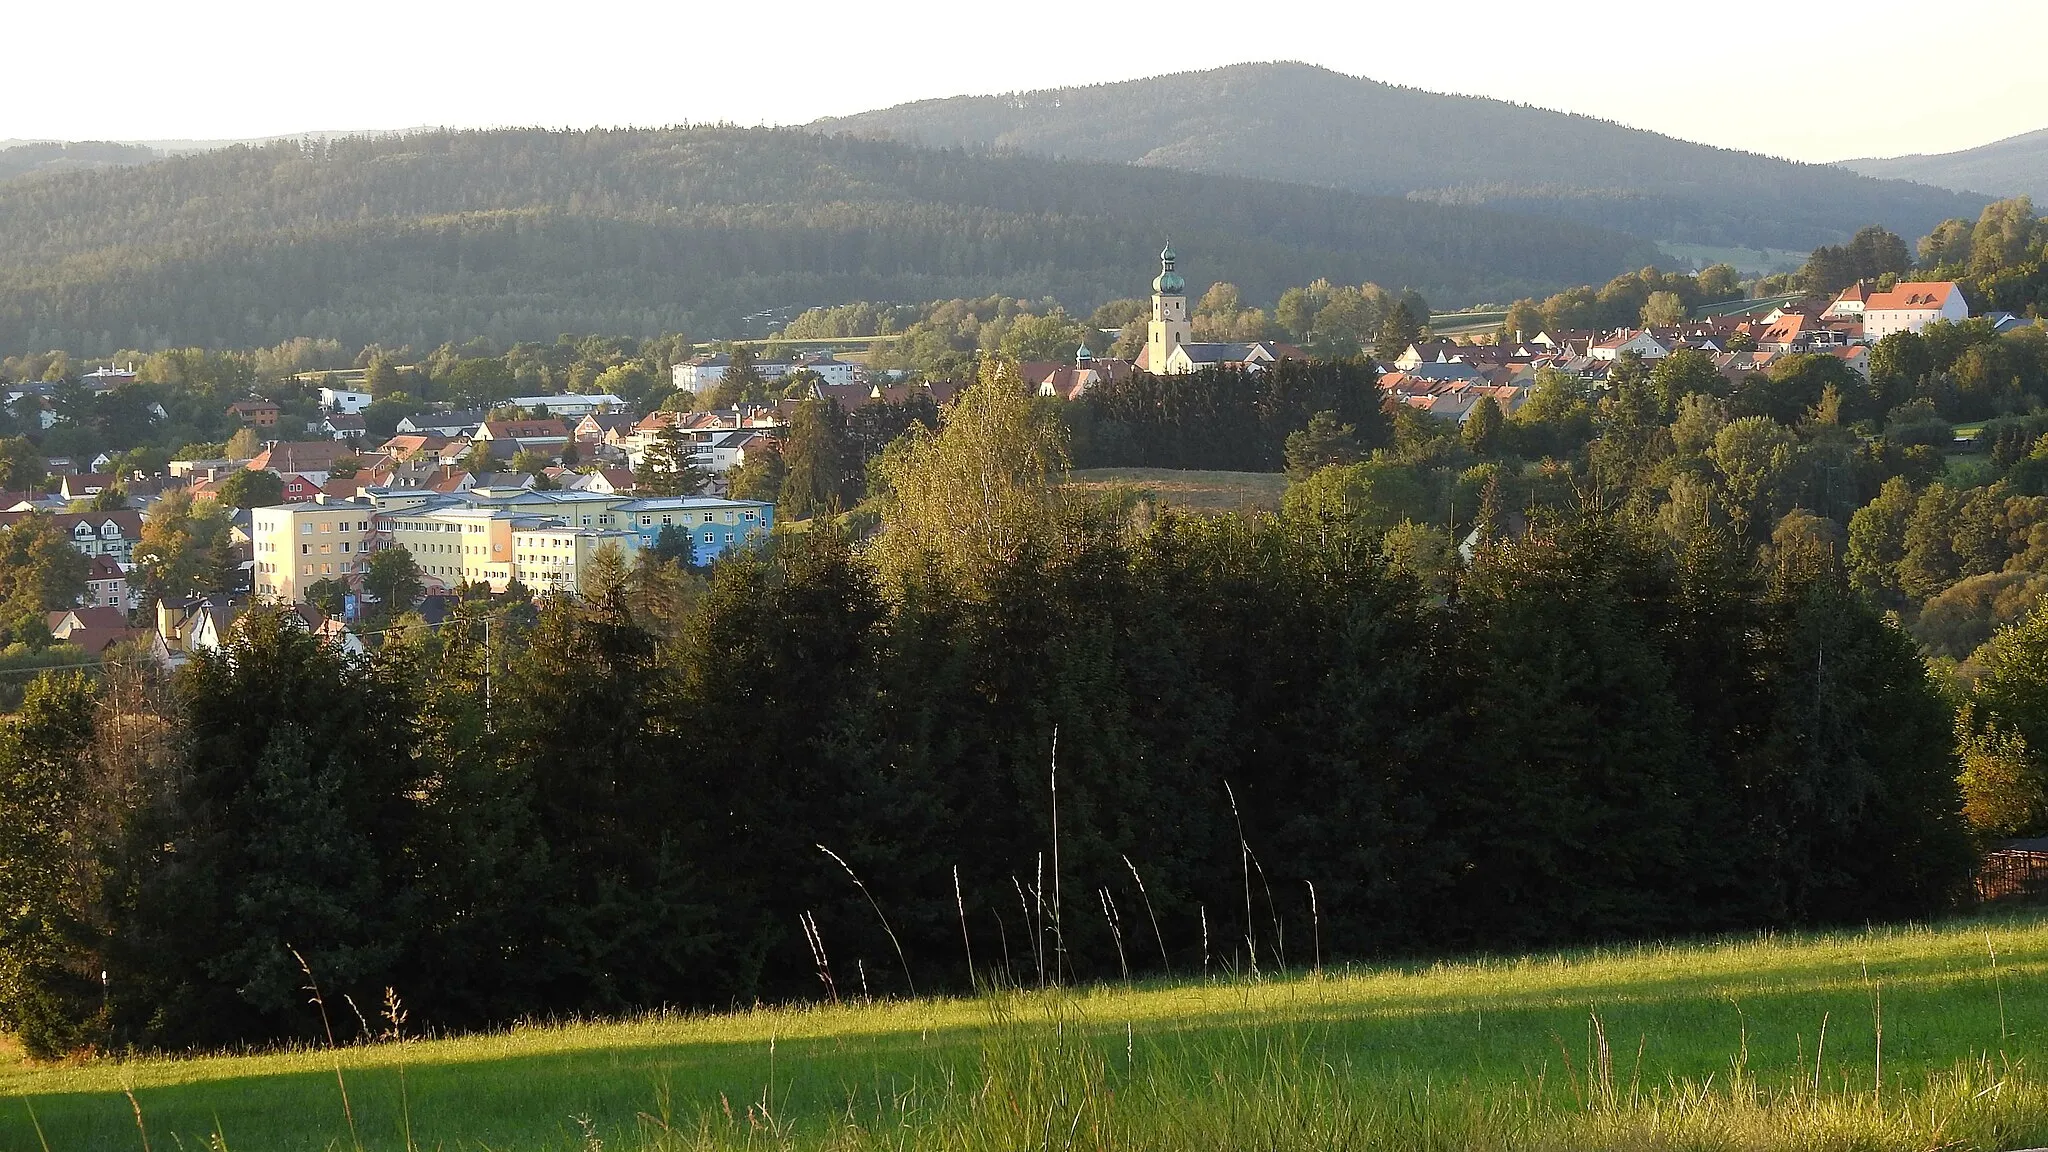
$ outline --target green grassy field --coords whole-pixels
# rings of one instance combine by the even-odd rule
[[[0,1149],[104,1149],[231,1149],[1078,1148],[2013,1148],[2048,1142],[2048,1095],[2031,1070],[2048,1038],[2048,916],[2036,913],[1916,928],[1624,949],[1242,980],[1002,994],[977,999],[805,1008],[518,1028],[490,1035],[266,1054],[8,1067],[0,1075]]]
[[[1802,267],[1809,257],[1809,252],[1775,249],[1753,249],[1664,242],[1658,242],[1659,249],[1682,264],[1704,266],[1719,263],[1729,263],[1745,276],[1794,271]]]
[[[1287,477],[1280,473],[1270,473],[1129,468],[1103,468],[1072,471],[1067,487],[1085,492],[1105,492],[1126,488],[1142,491],[1165,503],[1196,511],[1278,510],[1287,486]]]

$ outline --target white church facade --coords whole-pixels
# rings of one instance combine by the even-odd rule
[[[1134,366],[1139,370],[1157,374],[1181,374],[1209,367],[1234,366],[1256,371],[1285,358],[1304,359],[1302,352],[1292,346],[1270,341],[1240,342],[1195,342],[1184,278],[1177,271],[1177,256],[1169,243],[1160,254],[1161,272],[1153,282],[1152,306],[1146,344]]]

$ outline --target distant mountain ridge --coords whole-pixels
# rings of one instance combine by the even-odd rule
[[[114,142],[7,142],[0,142],[0,181],[31,174],[90,170],[146,164],[160,158],[156,151],[144,146]]]
[[[1844,240],[1864,224],[1881,223],[1912,239],[1947,217],[1975,216],[1987,198],[1683,141],[1601,120],[1494,100],[1402,88],[1297,62],[1240,65],[1110,84],[924,101],[813,123],[815,128],[935,146],[963,146],[1266,178],[1578,220],[1674,242],[1803,249]]]
[[[260,346],[298,335],[431,347],[451,338],[550,339],[562,332],[734,334],[738,317],[763,308],[865,300],[918,301],[966,296],[1054,297],[1077,309],[1148,290],[1161,240],[1171,234],[1197,293],[1212,279],[1231,279],[1254,301],[1315,278],[1419,288],[1439,305],[1503,299],[1604,279],[1657,258],[1646,242],[1608,229],[1286,183],[1099,164],[941,151],[790,129],[689,128],[656,130],[435,132],[231,148],[124,169],[49,175],[0,183],[0,349],[98,352],[176,344]]]
[[[1845,160],[1841,165],[1869,176],[1910,180],[1945,188],[2002,196],[2030,195],[2038,206],[2048,205],[2048,128],[1968,149],[1939,154],[1915,154],[1897,157]]]

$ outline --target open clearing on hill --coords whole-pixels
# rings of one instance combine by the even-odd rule
[[[1280,473],[1201,471],[1143,468],[1100,468],[1073,471],[1067,486],[1084,492],[1097,493],[1130,488],[1149,494],[1164,503],[1190,510],[1210,512],[1233,511],[1278,511],[1287,485],[1287,477]]]
[[[1050,1147],[1445,1147],[1725,1147],[2008,1148],[2048,1142],[2048,1091],[2031,1074],[2048,1034],[2048,914],[2027,914],[1915,927],[1291,975],[867,1005],[766,1008],[723,1015],[521,1027],[496,1034],[245,1056],[109,1061],[0,1069],[0,1148],[62,1150],[142,1147],[134,1110],[140,1108],[150,1147],[272,1149],[544,1149],[746,1147],[1037,1147],[1048,1130]]]

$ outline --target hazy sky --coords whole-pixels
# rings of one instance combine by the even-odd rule
[[[951,0],[720,2],[693,0],[498,0],[300,0],[99,0],[92,4],[13,0],[0,5],[0,41],[12,44],[0,108],[0,138],[214,139],[334,129],[534,124],[580,126],[719,120],[787,124],[915,99],[1106,81],[1255,60],[1297,59],[1412,87],[1485,95],[1594,115],[1695,140],[1809,160],[1955,150],[2048,125],[2048,86],[2037,55],[2048,38],[2048,5],[2038,0],[1863,0],[1844,8],[1718,8],[1621,0],[1464,0],[1460,4],[1193,0],[1131,4],[1078,0],[977,4]],[[1977,67],[2003,45],[2012,50],[2003,66]]]

